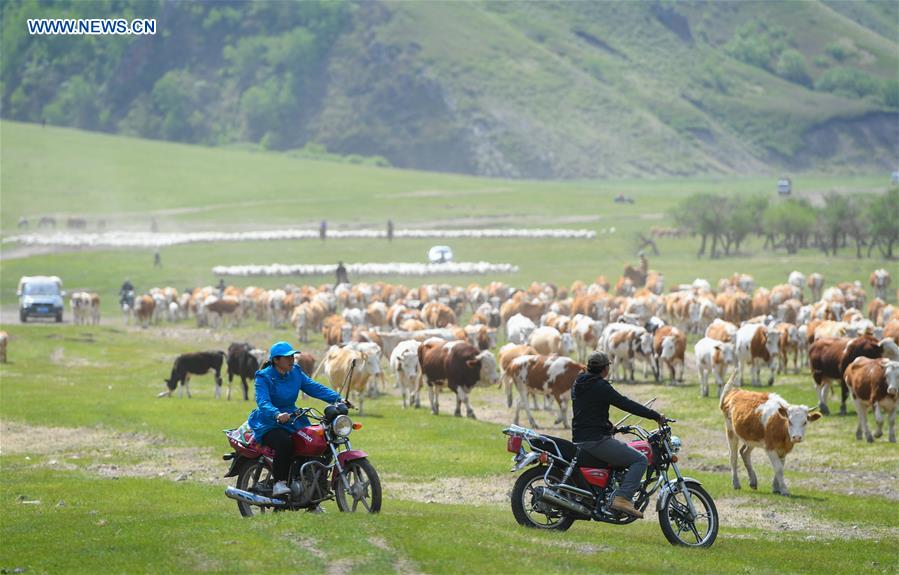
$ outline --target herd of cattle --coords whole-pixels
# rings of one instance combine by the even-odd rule
[[[688,334],[699,337],[693,348],[702,397],[709,394],[709,378],[714,377],[720,397],[727,370],[736,369],[741,386],[747,369],[753,385],[761,385],[761,369],[768,369],[767,385],[773,384],[776,374],[810,365],[818,393],[820,410],[827,415],[831,382],[840,382],[842,414],[855,379],[880,378],[858,383],[872,406],[889,403],[888,385],[899,358],[899,318],[893,305],[884,303],[892,277],[885,269],[877,270],[868,278],[876,296],[869,302],[860,282],[841,284],[824,289],[824,277],[791,272],[786,283],[769,288],[755,287],[753,278],[742,273],[720,280],[715,291],[705,279],[664,292],[664,278],[652,269],[640,277],[630,265],[614,287],[601,276],[590,285],[577,281],[568,289],[536,282],[523,291],[495,281],[487,286],[422,285],[416,289],[382,283],[312,287],[306,286],[270,290],[254,287],[199,288],[180,295],[172,288],[157,288],[137,300],[136,309],[168,310],[172,318],[194,315],[199,325],[235,324],[250,316],[276,327],[291,323],[300,342],[308,342],[310,331],[320,332],[329,348],[312,376],[324,373],[336,385],[343,383],[354,361],[356,365],[348,385],[361,408],[365,393],[383,383],[382,358],[395,374],[404,405],[420,405],[420,390],[427,388],[432,412],[439,412],[438,395],[444,386],[455,392],[457,416],[464,402],[468,416],[475,417],[468,398],[475,385],[502,382],[510,408],[516,391],[515,422],[524,408],[531,425],[537,425],[531,412],[542,395],[545,404],[554,401],[560,411],[557,421],[566,426],[571,385],[591,349],[603,349],[613,360],[613,374],[618,380],[635,381],[635,368],[641,365],[644,379],[651,372],[656,380],[684,381]],[[848,367],[860,356],[876,360],[881,369],[859,370],[859,376],[844,377]],[[259,356],[251,365],[260,365],[265,353],[244,344],[244,353]],[[498,330],[507,342],[494,356]],[[140,317],[158,322],[166,315],[139,313]],[[231,349],[227,354],[230,380],[233,362]],[[461,326],[458,318],[470,313],[468,322]],[[175,389],[176,374],[174,368],[169,390]]]

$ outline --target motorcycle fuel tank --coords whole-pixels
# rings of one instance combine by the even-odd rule
[[[323,454],[325,452],[327,445],[324,435],[324,428],[320,425],[311,425],[303,428],[295,432],[292,437],[295,455],[315,456]]]

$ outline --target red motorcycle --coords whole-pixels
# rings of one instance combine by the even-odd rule
[[[361,424],[351,422],[345,403],[326,406],[323,414],[312,408],[300,409],[292,414],[293,419],[305,416],[317,423],[300,429],[293,434],[294,456],[287,481],[291,493],[277,497],[272,497],[272,489],[275,483],[272,473],[274,450],[257,442],[247,425],[224,431],[234,451],[222,458],[231,461],[231,467],[225,477],[237,477],[236,487],[227,487],[224,495],[236,500],[241,515],[249,517],[270,510],[313,510],[322,502],[335,498],[340,512],[356,512],[360,507],[370,513],[377,513],[381,507],[382,492],[379,477],[364,451],[352,449],[349,439],[350,432],[361,429]]]
[[[509,436],[506,449],[513,453],[513,472],[535,464],[518,478],[512,492],[512,512],[518,523],[527,527],[565,531],[577,520],[591,520],[620,525],[632,523],[636,518],[610,509],[612,494],[621,482],[626,469],[617,469],[581,450],[576,444],[561,438],[541,434],[514,424],[502,432]],[[660,424],[658,431],[649,432],[638,426],[616,427],[617,432],[636,435],[638,439],[627,444],[647,456],[649,464],[646,475],[633,499],[633,506],[643,512],[647,507],[651,496],[658,492],[656,509],[663,534],[671,544],[695,547],[710,547],[716,539],[719,523],[717,510],[711,496],[702,488],[699,481],[682,475],[676,463],[682,441],[672,434],[668,422]]]

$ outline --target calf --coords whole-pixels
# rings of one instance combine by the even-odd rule
[[[790,494],[784,481],[784,465],[786,455],[791,452],[795,445],[803,440],[807,423],[818,419],[822,415],[803,405],[791,405],[774,393],[762,393],[739,389],[733,386],[733,375],[722,393],[719,405],[724,415],[725,427],[729,449],[733,488],[741,489],[737,468],[737,453],[741,456],[748,473],[751,489],[757,489],[757,477],[751,464],[751,452],[756,447],[764,447],[775,473],[772,488],[773,492],[786,496]]]
[[[520,411],[523,403],[531,427],[538,428],[528,404],[528,394],[532,393],[554,398],[559,408],[559,417],[555,420],[555,424],[562,423],[565,428],[569,427],[567,420],[567,408],[570,398],[573,383],[577,376],[585,370],[585,366],[572,360],[567,357],[555,355],[523,355],[512,361],[510,368],[511,375],[519,392],[519,398],[517,402],[514,421],[517,426],[519,421]]]
[[[253,353],[254,348],[249,343],[231,343],[227,351],[227,358],[226,362],[229,383],[226,397],[229,401],[231,397],[232,382],[235,375],[240,378],[243,390],[243,394],[244,400],[248,400],[248,388],[247,379],[254,380],[256,371],[260,370],[260,365],[258,355]]]
[[[728,365],[734,365],[736,361],[733,343],[726,343],[706,336],[694,345],[695,360],[700,379],[701,397],[708,397],[708,378],[710,373],[714,374],[717,385],[717,394],[720,398],[724,384],[724,375]]]
[[[856,432],[856,438],[861,439],[863,430],[868,443],[874,442],[874,437],[881,437],[883,433],[883,411],[888,413],[889,441],[896,442],[895,426],[897,399],[899,392],[899,362],[883,358],[877,360],[859,356],[849,364],[844,373],[844,379],[853,394],[859,421]],[[877,432],[872,436],[867,424],[867,411],[873,408],[877,425]]]
[[[778,331],[761,324],[751,324],[747,323],[740,327],[735,337],[735,347],[741,386],[744,381],[743,375],[745,366],[749,365],[751,372],[752,384],[756,386],[760,385],[760,373],[762,365],[767,365],[771,371],[767,384],[773,385],[777,364],[780,335]]]
[[[177,357],[174,362],[170,378],[162,380],[166,383],[168,390],[159,393],[157,397],[171,396],[180,382],[179,397],[182,398],[182,391],[186,391],[188,399],[190,398],[189,383],[191,375],[204,375],[213,370],[215,377],[215,399],[220,398],[222,382],[220,371],[226,354],[221,351],[209,351],[184,354]]]
[[[839,380],[841,388],[841,398],[840,415],[847,415],[846,400],[849,394],[849,390],[843,377],[846,367],[858,357],[868,357],[876,360],[882,356],[883,349],[873,337],[863,336],[852,339],[846,338],[825,338],[817,340],[809,347],[809,361],[819,400],[819,407],[822,413],[827,416],[830,412],[827,403],[830,393],[832,380]]]
[[[418,354],[418,349],[422,343],[415,340],[408,340],[400,343],[391,351],[389,362],[390,366],[396,375],[396,379],[401,391],[404,410],[407,406],[407,396],[409,406],[420,407],[420,388],[418,384],[420,380],[420,368]]]
[[[145,294],[138,298],[135,302],[134,312],[141,327],[146,329],[148,327],[153,315],[156,304],[152,296]]]

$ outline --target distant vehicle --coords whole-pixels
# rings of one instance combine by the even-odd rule
[[[778,180],[777,187],[778,193],[781,195],[790,195],[792,190],[791,178],[782,178]]]
[[[633,197],[623,195],[625,194],[620,194],[615,196],[613,200],[616,203],[627,203],[632,204],[636,202]]]
[[[444,263],[452,261],[453,257],[453,252],[449,246],[442,245],[438,245],[430,248],[428,252],[428,258],[431,263]]]
[[[19,281],[17,292],[19,299],[19,313],[21,322],[26,323],[29,317],[45,317],[54,318],[57,323],[63,322],[64,303],[63,298],[66,294],[62,289],[62,282],[58,276],[22,276]]]
[[[894,184],[899,184],[899,171],[893,171],[891,175],[891,183]]]

